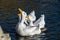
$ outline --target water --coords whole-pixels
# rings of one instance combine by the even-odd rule
[[[27,39],[31,40],[40,40],[38,39],[45,40],[59,40],[60,38],[60,13],[59,15],[60,11],[58,10],[60,10],[59,6],[60,8],[60,5],[59,0],[45,0],[35,1],[37,0],[31,1],[18,1],[14,0],[14,2],[11,0],[10,0],[6,3],[5,4],[2,0],[1,3],[0,9],[1,7],[0,11],[1,9],[0,16],[0,24],[2,27],[5,33],[6,32],[10,33],[10,35],[12,39],[13,40],[17,40],[18,39],[15,31],[15,27],[18,22],[18,18],[17,13],[20,13],[18,11],[18,7],[22,8],[24,10],[29,14],[32,10],[35,10],[37,18],[38,19],[39,18],[41,14],[45,14],[45,19],[46,23],[45,27],[48,29],[46,31],[42,32],[42,34],[45,33],[45,35],[41,35],[41,38],[39,34],[39,38],[38,35],[33,37],[33,39],[31,37],[27,38],[28,37],[23,37],[21,38],[20,36],[20,40],[29,40]],[[8,6],[7,7],[7,5],[8,5]]]

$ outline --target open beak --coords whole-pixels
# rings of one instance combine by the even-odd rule
[[[19,16],[21,16],[21,14],[16,14]]]
[[[22,14],[23,11],[23,9],[22,11],[19,7],[19,10]]]
[[[29,19],[29,16],[26,16],[27,19]]]
[[[21,13],[24,11],[19,8],[18,9],[20,13],[16,15],[21,16]]]

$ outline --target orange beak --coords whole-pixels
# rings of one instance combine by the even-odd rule
[[[19,16],[21,16],[21,14],[16,14]]]
[[[29,19],[29,16],[26,16],[27,19]]]
[[[22,14],[23,11],[23,9],[22,11],[19,7],[19,10]]]
[[[21,16],[21,14],[23,11],[23,9],[22,11],[19,7],[18,9],[20,13],[20,14],[16,14],[19,16]]]

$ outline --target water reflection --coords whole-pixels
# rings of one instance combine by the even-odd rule
[[[16,38],[18,38],[15,40],[42,40],[43,38],[44,36],[45,38],[45,33],[40,33],[42,34],[31,36],[33,37],[27,36],[29,37],[25,36],[26,37],[22,36],[21,36],[17,34]]]
[[[18,40],[40,40],[40,38],[35,36],[33,37],[18,37]]]

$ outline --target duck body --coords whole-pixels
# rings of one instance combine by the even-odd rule
[[[30,26],[28,26],[26,27],[26,25],[21,23],[18,23],[18,27],[17,27],[17,33],[22,36],[33,36],[33,35],[38,34],[41,32],[40,29],[38,30],[38,28],[34,26],[34,27],[30,27]],[[39,31],[39,32],[38,31]],[[37,33],[38,32],[38,33]]]
[[[24,30],[26,26],[24,24],[18,23],[18,28],[17,26],[16,32],[20,35],[25,35],[25,34]]]
[[[40,34],[41,33],[41,30],[34,26],[34,27],[30,27],[28,26],[24,28],[24,26],[21,26],[22,24],[21,25],[19,24],[21,27],[18,27],[18,29],[17,29],[18,31],[17,32],[18,34],[22,36],[33,36],[33,35]],[[22,28],[21,28],[22,27]]]

